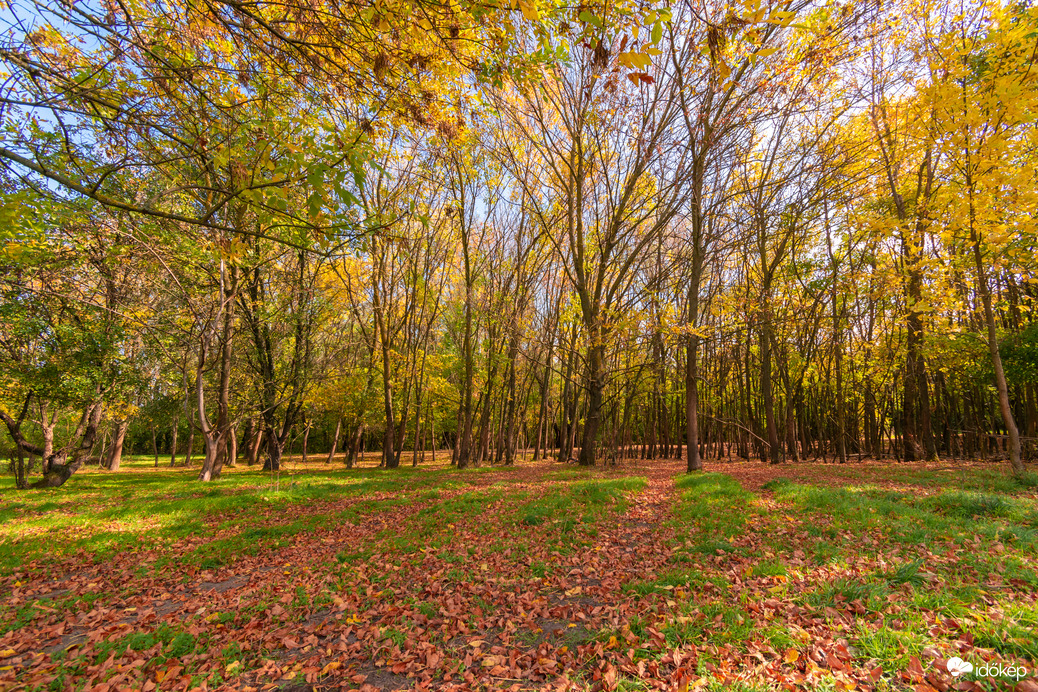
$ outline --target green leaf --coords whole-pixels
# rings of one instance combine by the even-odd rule
[[[602,20],[584,9],[578,16],[581,21],[587,24],[590,24],[600,29],[604,27]]]

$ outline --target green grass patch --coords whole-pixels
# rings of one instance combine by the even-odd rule
[[[864,624],[859,624],[853,642],[859,649],[860,657],[867,660],[875,659],[887,673],[906,668],[912,656],[919,656],[929,640],[917,632],[899,630],[883,626],[874,629]]]
[[[698,473],[684,476],[675,483],[681,494],[681,498],[675,512],[678,521],[709,537],[699,552],[711,552],[709,542],[727,543],[728,539],[741,535],[750,516],[750,504],[755,496],[742,488],[737,481],[727,475],[716,473]],[[725,551],[730,551],[730,547],[721,546]]]
[[[847,578],[839,578],[830,584],[824,585],[813,591],[809,592],[803,596],[804,603],[818,610],[829,608],[841,609],[848,604],[858,602],[871,610],[881,610],[884,598],[888,592],[885,586],[876,582],[865,582]]]
[[[0,514],[0,573],[9,573],[28,561],[56,559],[79,552],[97,563],[117,553],[170,544],[182,538],[206,535],[207,527],[216,524],[223,530],[242,529],[242,535],[196,551],[189,561],[200,566],[216,566],[233,561],[236,555],[249,554],[305,530],[333,525],[329,518],[313,519],[309,525],[288,523],[282,527],[267,525],[268,533],[247,534],[262,516],[274,517],[274,525],[284,510],[293,507],[310,507],[379,492],[416,493],[420,499],[433,500],[457,472],[445,470],[385,469],[338,469],[297,474],[283,473],[278,481],[257,469],[227,468],[222,478],[207,485],[196,481],[197,467],[140,471],[141,464],[127,463],[125,469],[113,474],[92,470],[75,475],[63,488],[16,491],[3,480]],[[349,522],[387,504],[356,505],[344,511],[339,518]]]

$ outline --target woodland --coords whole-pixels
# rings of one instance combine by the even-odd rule
[[[447,454],[458,468],[513,463],[518,450],[587,466],[684,454],[689,471],[703,460],[1002,459],[1015,475],[1037,451],[1038,333],[1035,319],[1036,12],[1027,5],[798,3],[591,7],[444,5],[300,6],[214,3],[171,8],[147,3],[89,8],[11,3],[4,17],[2,328],[3,421],[21,485],[59,486],[88,462],[116,471],[126,447],[171,465],[201,458],[200,480],[212,480],[239,457],[277,471],[286,448],[355,462],[360,451],[379,451],[385,468]]]
[[[550,0],[100,0],[85,2],[3,1],[0,19],[0,689],[714,689],[1038,690],[1038,475],[1038,9],[1030,3],[980,0],[590,0],[574,6]]]

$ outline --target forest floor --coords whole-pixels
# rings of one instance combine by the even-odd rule
[[[295,462],[277,479],[248,468],[230,469],[217,484],[198,485],[191,469],[151,469],[140,459],[114,474],[88,469],[57,490],[14,491],[9,477],[0,478],[0,690],[69,689],[116,690],[536,689],[619,690],[1038,690],[1038,487],[1008,478],[1002,466],[956,463],[936,465],[865,462],[846,465],[707,463],[707,473],[688,477],[679,461],[634,462],[590,470],[546,462],[460,471],[448,468],[353,469]],[[954,678],[948,670],[952,656],[973,664],[974,671]]]

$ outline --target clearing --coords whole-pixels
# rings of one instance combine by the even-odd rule
[[[545,462],[460,471],[448,468],[353,469],[297,463],[277,481],[251,468],[230,469],[219,483],[199,485],[191,469],[152,470],[139,460],[117,474],[85,470],[60,490],[15,492],[6,478],[0,502],[0,689],[281,690],[509,689],[852,690],[1038,689],[1038,495],[1032,476],[1017,482],[992,465],[857,463],[842,466],[813,464],[707,463],[707,473],[688,477],[678,461],[637,462],[589,470]],[[975,672],[952,678],[946,666],[952,656],[973,663]]]

